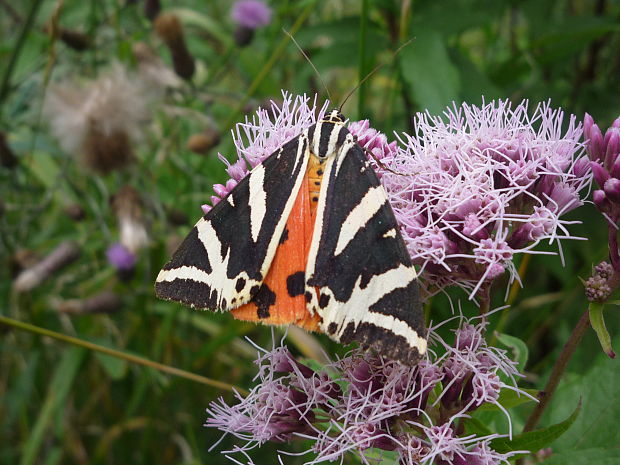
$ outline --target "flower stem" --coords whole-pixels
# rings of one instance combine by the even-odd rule
[[[491,340],[488,344],[494,345],[496,341],[496,335],[503,332],[508,320],[510,310],[521,288],[521,284],[524,280],[532,255],[528,254],[525,254],[522,259],[518,270],[518,274],[520,279],[516,280],[512,283],[508,297],[506,301],[507,307],[503,309],[500,315],[500,318],[496,326]]]
[[[618,239],[617,237],[618,231],[615,227],[615,225],[608,225],[608,240],[610,260],[613,267],[615,271],[620,271],[620,256],[618,250]]]
[[[363,81],[368,71],[367,66],[366,50],[367,44],[367,26],[369,10],[369,4],[368,0],[362,0],[362,8],[360,18],[359,49],[359,54],[358,59],[359,63],[358,70],[358,82],[360,82],[358,94],[358,119],[362,119],[365,113],[364,109],[365,105],[366,89],[366,83]]]
[[[178,376],[217,388],[231,391],[235,390],[241,394],[247,395],[247,391],[238,387],[177,368],[124,352],[103,346],[87,341],[16,320],[2,316],[0,316],[0,323],[36,334],[49,337],[90,350],[96,351],[134,363],[156,369],[166,373]]]
[[[480,303],[479,308],[479,312],[486,320],[486,315],[490,308],[491,298],[490,293],[491,285],[490,281],[483,284],[480,288],[477,294]]]
[[[523,432],[532,431],[537,425],[542,415],[554,394],[567,366],[582,338],[590,324],[589,317],[589,311],[585,310],[564,346],[557,360],[556,361],[549,379],[544,389],[539,395],[540,401],[530,415],[524,427]]]

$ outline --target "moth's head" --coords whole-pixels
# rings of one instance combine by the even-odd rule
[[[333,123],[337,124],[341,124],[345,122],[345,118],[342,114],[338,109],[333,109],[335,110],[332,110],[328,113],[322,118],[321,122]]]

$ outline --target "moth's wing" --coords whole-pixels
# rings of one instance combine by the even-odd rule
[[[314,317],[308,312],[304,295],[305,289],[305,269],[314,225],[310,205],[310,195],[308,185],[308,177],[307,172],[303,180],[294,205],[290,213],[270,267],[258,293],[246,304],[231,311],[232,315],[237,319],[273,325],[295,324],[310,330],[318,330],[318,315]]]
[[[217,204],[197,223],[170,260],[159,273],[155,287],[157,296],[164,299],[177,301],[196,308],[230,310],[248,302],[258,291],[268,271],[306,171],[308,160],[308,144],[306,135],[302,134],[284,145],[251,171],[228,195]]]
[[[338,153],[328,159],[320,194],[314,233],[307,265],[307,295],[310,311],[318,313],[321,318],[321,329],[335,340],[345,343],[356,341],[366,347],[371,346],[379,353],[406,363],[414,363],[426,349],[425,330],[416,274],[385,192],[364,153],[350,133]]]

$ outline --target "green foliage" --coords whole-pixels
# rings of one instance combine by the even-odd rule
[[[231,160],[235,153],[228,129],[284,89],[299,94],[317,92],[323,100],[326,92],[306,60],[281,32],[299,24],[294,36],[315,64],[337,104],[360,81],[360,39],[364,38],[365,69],[386,63],[365,85],[362,117],[372,117],[372,125],[387,132],[408,130],[412,113],[427,110],[436,115],[451,101],[477,103],[494,98],[549,100],[581,119],[586,110],[605,128],[620,112],[619,4],[570,0],[487,1],[473,0],[398,2],[393,0],[369,1],[362,37],[359,2],[272,1],[273,19],[245,48],[235,45],[229,1],[162,0],[163,9],[178,14],[197,70],[191,81],[161,92],[150,105],[151,116],[133,147],[134,163],[126,169],[100,175],[86,169],[79,154],[68,153],[53,135],[41,108],[52,83],[74,79],[80,84],[104,74],[116,61],[137,73],[141,65],[132,50],[142,41],[171,72],[172,57],[144,13],[144,2],[117,0],[70,2],[31,0],[27,2],[0,1],[0,128],[18,161],[16,168],[0,166],[0,314],[245,388],[255,374],[255,349],[244,336],[267,348],[272,345],[271,329],[232,320],[228,315],[196,312],[153,298],[155,275],[170,253],[169,243],[185,234],[213,193],[212,184],[226,182],[224,166],[217,158],[218,151]],[[218,452],[236,444],[228,437],[211,453],[207,449],[221,437],[203,426],[207,404],[221,395],[230,400],[233,394],[104,355],[0,325],[0,464],[194,464],[231,463]],[[588,277],[592,264],[607,258],[604,219],[588,204],[570,216],[584,225],[571,225],[572,234],[590,239],[563,244],[564,264],[556,257],[535,255],[523,277],[524,287],[518,294],[497,337],[528,375],[519,384],[535,397],[542,389],[557,355],[586,305],[579,278]],[[619,362],[605,358],[593,333],[584,338],[538,431],[517,435],[534,403],[509,391],[502,392],[498,402],[514,416],[515,438],[505,448],[551,447],[554,454],[543,464],[618,464],[620,403],[616,399],[620,376]],[[111,198],[127,183],[140,194],[150,242],[142,251],[132,279],[120,279],[106,260],[106,248],[120,236]],[[20,254],[44,256],[65,240],[77,241],[82,251],[79,259],[27,293],[18,294],[13,288]],[[111,313],[62,313],[59,303],[89,298],[105,290],[122,298],[122,309]],[[487,403],[465,425],[469,432],[507,431],[504,415],[496,406]],[[186,146],[190,136],[211,127],[221,132],[221,143],[206,155],[193,154]],[[48,24],[85,34],[94,46],[79,52],[48,31]],[[446,296],[436,296],[430,304],[430,316],[436,323],[453,315]],[[273,463],[278,445],[268,444],[252,452],[254,463]],[[620,331],[616,307],[609,307],[605,321],[612,338]],[[314,337],[330,355],[345,352],[322,335]],[[462,301],[465,315],[474,315],[477,309],[458,291],[448,297]],[[65,211],[74,203],[83,208],[84,220],[74,221]],[[505,282],[494,288],[495,306],[503,305]],[[190,218],[184,225],[168,220],[173,209]],[[354,94],[343,110],[352,117],[360,94]],[[301,344],[291,347],[297,355],[310,357]],[[392,52],[411,37],[413,41],[395,57]],[[285,457],[285,464],[303,463],[304,457]],[[490,316],[492,330],[500,315]],[[557,250],[554,243],[540,250]],[[303,450],[297,444],[287,451]]]
[[[512,440],[504,438],[500,438],[492,440],[492,448],[498,452],[503,453],[513,451],[537,451],[549,446],[566,432],[576,420],[581,410],[581,404],[579,404],[572,414],[566,420],[548,427],[533,431],[525,432],[519,435],[514,436]]]

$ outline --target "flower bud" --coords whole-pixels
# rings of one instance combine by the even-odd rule
[[[604,190],[595,190],[593,193],[593,201],[599,210],[603,212],[609,212],[611,205],[605,194]]]
[[[254,29],[249,28],[242,25],[238,25],[235,29],[233,34],[235,42],[239,47],[244,47],[250,44],[254,36]]]
[[[604,190],[606,195],[611,201],[616,203],[620,203],[620,180],[616,178],[610,178],[605,182],[604,186]]]
[[[613,165],[618,157],[620,150],[620,128],[614,128],[612,127],[607,130],[605,137],[605,145],[606,149],[605,156],[605,166],[609,167]]]
[[[194,59],[187,48],[183,28],[177,16],[171,13],[162,13],[156,19],[154,24],[156,32],[161,39],[165,42],[172,56],[174,71],[182,78],[188,80],[192,77],[195,71],[195,66]]]
[[[593,124],[590,130],[590,135],[589,140],[587,144],[587,150],[589,158],[593,161],[601,161],[603,154],[603,136],[597,124]]]
[[[144,7],[144,11],[145,15],[148,19],[152,21],[156,19],[160,12],[161,8],[160,0],[145,0]]]
[[[590,166],[593,172],[594,177],[599,186],[603,187],[606,181],[610,178],[610,174],[607,171],[600,163],[596,162],[591,162]]]
[[[173,207],[167,207],[166,210],[166,216],[169,223],[174,226],[182,226],[188,224],[189,220],[188,215],[183,211]]]
[[[595,266],[593,270],[593,275],[595,274],[605,279],[608,279],[613,275],[614,271],[613,267],[609,262],[603,261]]]
[[[228,190],[225,185],[220,184],[216,184],[212,187],[216,195],[221,198],[225,197],[228,193]]]
[[[199,154],[206,154],[214,147],[220,142],[220,132],[212,128],[206,128],[203,132],[191,135],[187,143],[187,148],[193,152]]]
[[[66,45],[71,48],[77,51],[84,51],[92,47],[92,41],[90,36],[82,32],[63,28],[59,28],[58,32],[58,36],[61,41]]]
[[[590,139],[590,132],[593,125],[595,124],[593,119],[592,116],[587,113],[586,112],[584,117],[583,124],[583,134],[585,139]]]
[[[582,157],[577,160],[574,164],[572,170],[573,174],[578,177],[584,177],[586,174],[590,169],[589,163],[589,159],[585,157]]]
[[[616,178],[620,178],[620,157],[617,157],[615,161],[613,163],[610,168],[610,173],[612,177]]]
[[[78,222],[84,220],[86,214],[82,206],[78,203],[71,203],[64,208],[64,212],[68,217],[74,221]]]

